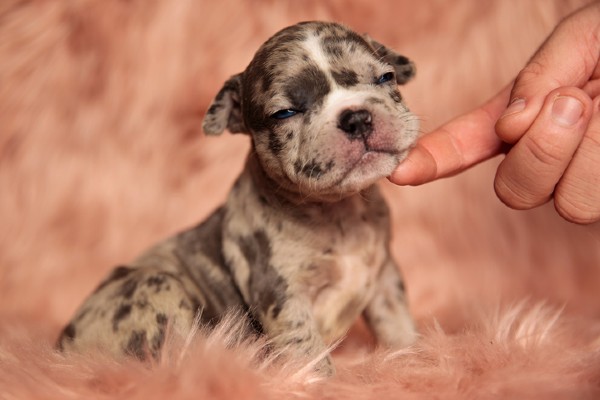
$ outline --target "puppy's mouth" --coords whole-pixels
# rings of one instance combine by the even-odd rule
[[[396,157],[397,151],[384,149],[377,149],[369,148],[367,145],[362,155],[350,166],[340,181],[340,182],[344,180],[352,171],[358,168],[368,167],[378,160],[378,158],[385,157]]]

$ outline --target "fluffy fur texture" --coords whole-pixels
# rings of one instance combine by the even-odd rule
[[[0,398],[36,399],[41,398],[292,398],[598,398],[600,394],[600,225],[582,227],[563,222],[549,206],[529,212],[510,211],[493,195],[492,182],[496,159],[457,177],[414,188],[384,187],[394,215],[394,253],[404,272],[412,310],[424,336],[413,348],[396,354],[375,349],[360,323],[334,353],[339,375],[329,381],[315,381],[306,366],[265,358],[265,342],[238,342],[234,321],[209,335],[200,333],[182,342],[174,338],[160,364],[117,363],[100,354],[64,357],[51,348],[62,324],[112,266],[131,259],[150,244],[203,218],[222,200],[242,165],[248,142],[244,136],[201,137],[200,122],[208,103],[226,77],[243,69],[260,43],[280,28],[300,20],[319,19],[340,21],[367,33],[414,59],[420,73],[402,92],[411,108],[422,118],[424,132],[486,99],[511,79],[560,18],[582,3],[575,1],[407,1],[255,2],[186,0],[169,2],[79,0],[61,2],[4,0],[0,8]]]

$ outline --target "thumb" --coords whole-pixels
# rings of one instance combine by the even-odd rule
[[[572,86],[584,89],[590,80],[600,78],[600,66],[598,62],[598,56],[600,52],[600,42],[598,35],[600,28],[600,2],[596,2],[581,9],[568,17],[560,23],[516,78],[510,97],[511,102],[496,124],[497,135],[504,141],[513,144],[517,142],[530,127],[542,108],[546,97],[552,90],[566,86]]]
[[[422,137],[411,151],[408,156],[388,178],[391,182],[400,185],[419,185],[436,179],[453,175],[492,157],[500,152],[502,143],[495,134],[494,125],[507,104],[510,86],[504,89],[485,104],[471,112],[458,117],[432,132]]]

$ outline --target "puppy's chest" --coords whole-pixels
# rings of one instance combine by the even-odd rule
[[[355,226],[341,234],[333,235],[322,240],[329,245],[320,255],[312,257],[301,271],[301,281],[313,305],[313,312],[321,333],[327,342],[331,342],[344,335],[360,314],[373,295],[379,273],[388,256],[385,233],[369,225]]]
[[[314,300],[325,289],[339,289],[340,293],[345,292],[349,293],[362,292],[373,283],[374,279],[378,274],[386,255],[386,247],[380,234],[373,229],[363,229],[352,231],[347,237],[340,237],[319,235],[323,249],[308,249],[305,264],[301,271],[303,275],[302,282],[306,285],[306,289]]]

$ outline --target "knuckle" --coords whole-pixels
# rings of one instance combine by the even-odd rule
[[[600,220],[600,210],[596,209],[568,200],[564,197],[555,197],[555,208],[559,215],[566,220],[578,224],[590,224]]]
[[[548,196],[538,195],[530,190],[531,189],[530,185],[525,185],[514,178],[509,177],[505,174],[499,171],[494,182],[494,189],[498,198],[506,205],[511,208],[519,210],[527,210],[538,206],[548,201]]]
[[[552,87],[557,88],[563,86],[559,79],[552,74],[548,73],[548,69],[547,64],[549,63],[542,47],[518,74],[515,80],[514,88],[515,87],[517,91],[529,91],[539,87],[540,82],[544,82],[543,89],[544,91],[548,87]],[[547,94],[547,92],[543,92],[543,94]]]
[[[521,70],[517,76],[516,81],[527,81],[531,79],[534,79],[542,75],[543,75],[545,68],[544,64],[535,58],[534,58]]]
[[[554,196],[554,205],[556,210],[561,217],[568,221],[579,224],[589,224],[600,220],[600,203],[597,199],[593,199],[586,195],[576,191],[571,188],[564,189],[565,185],[560,185]]]
[[[540,164],[543,166],[556,166],[561,165],[565,162],[564,147],[561,147],[546,140],[539,140],[541,139],[526,136],[523,144],[528,153]]]

